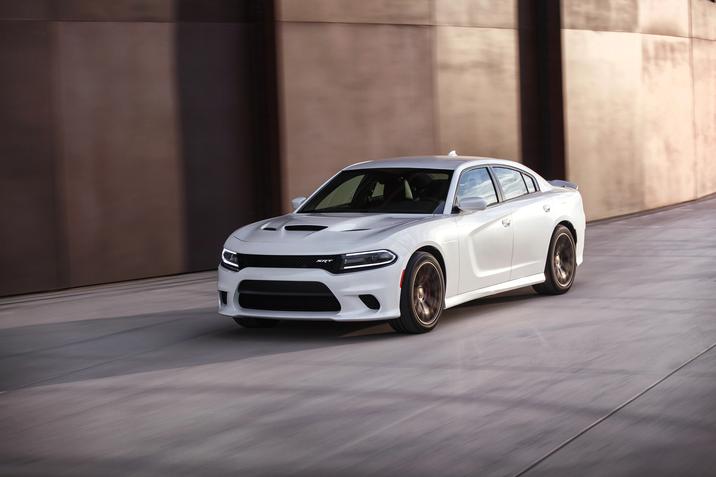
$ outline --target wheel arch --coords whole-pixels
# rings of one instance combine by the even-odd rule
[[[562,225],[566,227],[570,232],[571,233],[575,243],[575,247],[578,242],[578,236],[576,230],[576,229],[572,223],[568,220],[561,220],[555,227],[555,228],[560,225]]]
[[[441,268],[443,274],[444,282],[445,287],[447,288],[447,272],[444,258],[442,254],[439,249],[433,246],[429,245],[425,245],[417,249],[413,254],[420,252],[426,252],[432,254],[438,262]]]

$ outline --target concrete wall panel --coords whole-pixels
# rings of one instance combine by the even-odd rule
[[[447,25],[481,27],[506,28],[516,29],[517,25],[517,0],[503,0],[499,1],[489,0],[434,0],[435,21],[436,25]]]
[[[0,18],[7,20],[20,20],[43,19],[48,18],[51,14],[54,6],[52,0],[25,0],[21,1],[11,0],[0,0]]]
[[[392,156],[435,153],[432,66],[432,34],[430,27],[346,24],[282,23],[281,28],[282,110],[283,157],[282,161],[284,198],[308,194],[340,168],[355,162]]]
[[[520,161],[520,131],[517,44],[517,30],[450,27],[437,27],[436,43],[439,150],[444,153],[455,148],[460,154],[496,157]]]
[[[256,197],[253,153],[254,119],[250,113],[253,91],[251,87],[252,76],[245,72],[251,71],[248,47],[250,25],[237,23],[222,23],[218,24],[187,22],[176,25],[176,56],[178,104],[181,136],[180,160],[183,164],[186,250],[186,265],[189,270],[207,269],[215,266],[222,242],[237,226],[258,220],[259,205]]]
[[[178,128],[174,78],[173,25],[160,23],[81,23],[58,23],[58,94],[61,107],[63,189],[65,193],[71,284],[78,285],[182,272],[184,268],[182,181],[177,132]]]
[[[700,39],[716,40],[716,3],[709,0],[691,0],[692,32],[692,37]]]
[[[643,160],[644,184],[644,203],[647,208],[653,208],[695,198],[692,83],[690,63],[690,39],[662,36],[642,35],[642,113],[641,117],[642,139],[642,150],[633,160]]]
[[[716,166],[712,165],[716,147],[716,107],[713,99],[716,95],[714,55],[711,41],[689,38],[689,20],[693,23],[693,36],[711,36],[711,25],[716,25],[716,5],[702,0],[639,0],[637,6],[639,28],[634,30],[624,20],[633,17],[634,3],[613,0],[600,12],[595,2],[567,0],[563,3],[566,26],[582,30],[565,30],[563,34],[565,54],[564,66],[569,176],[581,184],[591,218],[606,217],[685,201],[716,191]],[[606,160],[617,174],[609,177],[602,166]],[[633,30],[628,33],[589,30]],[[599,117],[607,119],[603,124],[598,123]]]
[[[431,0],[286,0],[278,0],[278,17],[281,21],[304,22],[376,23],[397,24],[411,24],[426,25],[432,23]]]
[[[56,201],[56,182],[53,116],[53,103],[51,93],[51,52],[52,30],[51,25],[43,23],[16,22],[4,21],[0,26],[0,295],[34,291],[63,286],[62,267],[63,263],[62,246],[63,242],[57,213],[60,209]]]
[[[696,171],[697,187],[697,192],[699,196],[716,192],[716,41],[693,39],[694,99]]]
[[[87,20],[92,21],[170,21],[173,16],[175,0],[114,0],[107,2],[92,0],[62,0],[54,3],[53,12],[59,19],[69,21]]]
[[[643,175],[640,157],[641,134],[640,121],[641,71],[641,35],[626,33],[597,32],[567,29],[563,33],[565,109],[568,178],[579,185],[583,195],[588,219],[594,219],[637,211],[643,207]]]
[[[624,32],[637,32],[639,28],[639,0],[562,0],[562,20],[563,28],[572,29]]]
[[[643,33],[662,35],[688,37],[690,17],[688,0],[639,0],[639,31]]]

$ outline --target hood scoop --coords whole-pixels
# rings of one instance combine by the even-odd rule
[[[315,225],[287,225],[283,228],[288,231],[308,231],[313,232],[322,230],[327,228],[327,226]]]

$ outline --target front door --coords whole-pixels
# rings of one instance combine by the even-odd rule
[[[512,211],[510,205],[497,203],[496,188],[486,167],[477,167],[463,172],[459,180],[456,195],[458,204],[464,198],[481,197],[489,203],[487,209],[470,213],[461,212],[456,218],[459,239],[460,261],[460,276],[459,293],[465,293],[506,282],[510,279],[513,243]]]

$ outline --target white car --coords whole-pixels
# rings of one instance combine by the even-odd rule
[[[241,227],[225,241],[218,273],[219,313],[232,317],[244,327],[271,327],[281,319],[353,321],[387,320],[396,331],[410,333],[428,332],[436,326],[443,310],[477,298],[531,285],[538,293],[557,294],[568,292],[574,281],[577,266],[582,263],[585,238],[585,217],[581,196],[575,185],[565,181],[547,181],[530,169],[512,161],[475,157],[433,156],[392,159],[359,163],[341,170],[309,197],[293,199],[294,212]]]

